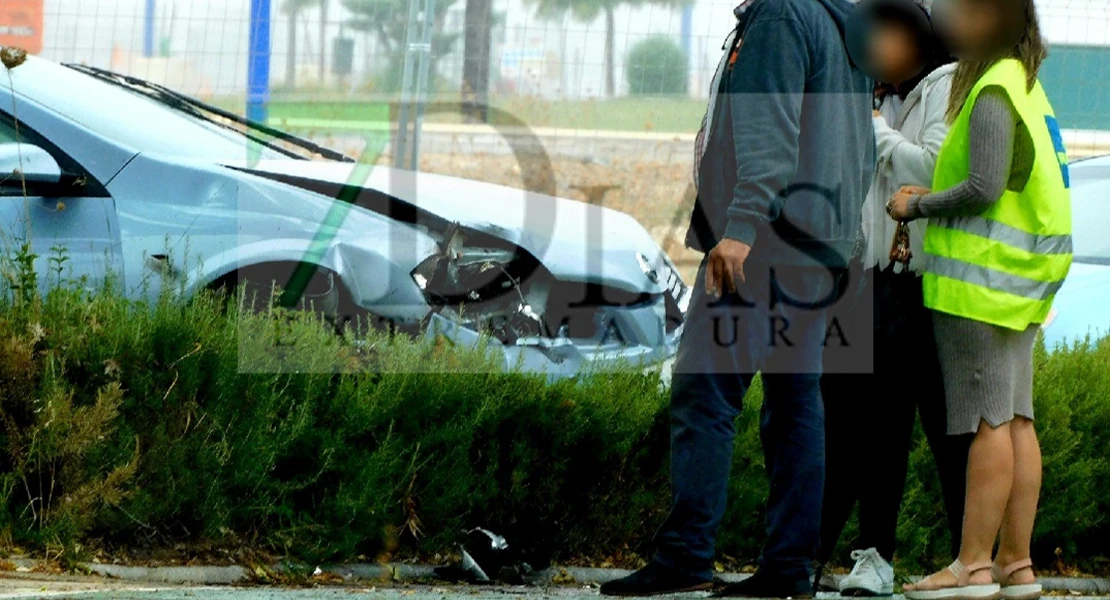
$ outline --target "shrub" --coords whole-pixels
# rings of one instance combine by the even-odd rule
[[[541,376],[497,373],[483,353],[401,338],[372,337],[362,345],[338,338],[305,316],[238,314],[206,295],[183,304],[166,297],[153,306],[123,301],[106,289],[94,294],[55,290],[42,301],[36,296],[0,296],[0,541],[80,559],[90,547],[171,547],[181,544],[247,547],[304,560],[320,561],[448,552],[463,528],[488,525],[531,553],[534,562],[613,557],[630,564],[650,552],[650,538],[668,511],[668,398],[657,377],[634,372],[549,384]],[[1045,457],[1045,490],[1034,545],[1035,557],[1048,565],[1059,547],[1061,560],[1090,567],[1110,550],[1108,463],[1103,459],[1110,435],[1110,341],[1084,343],[1053,354],[1037,351],[1036,405]],[[729,509],[718,541],[721,554],[754,562],[763,538],[763,504],[767,491],[758,433],[760,387],[756,385],[739,420]],[[948,545],[934,469],[923,439],[913,451],[898,551],[903,562],[917,569],[945,562]],[[426,373],[403,372],[398,365],[427,364]],[[851,527],[843,545],[852,546]]]
[[[654,36],[641,41],[632,47],[627,58],[626,71],[631,94],[640,96],[685,95],[688,88],[688,72],[686,52],[666,36]]]
[[[1034,397],[1038,431],[1043,453],[1044,479],[1033,548],[1034,557],[1040,565],[1061,564],[1056,557],[1067,564],[1077,564],[1089,570],[1099,569],[1099,558],[1110,552],[1110,528],[1104,516],[1110,508],[1110,485],[1107,478],[1110,465],[1105,453],[1110,438],[1110,339],[1079,343],[1049,354],[1040,344],[1035,355]],[[936,473],[928,447],[919,430],[918,441],[911,456],[910,474],[899,534],[901,559],[913,566],[932,567],[945,562],[950,544],[946,523],[941,517],[943,508]]]
[[[517,539],[527,530],[539,561],[559,550],[587,555],[628,536],[661,511],[666,439],[659,420],[665,402],[657,378],[635,373],[550,384],[542,376],[497,373],[483,353],[401,338],[372,337],[360,345],[338,338],[304,315],[230,313],[218,299],[202,295],[185,304],[166,297],[153,306],[124,301],[108,290],[94,295],[55,290],[43,301],[16,295],[0,301],[0,475],[0,530],[9,532],[9,543],[78,555],[92,545],[135,547],[201,543],[233,548],[244,545],[305,560],[348,559],[392,552],[399,544],[409,552],[447,551],[463,527],[492,523]],[[425,373],[402,372],[411,364],[425,365]]]

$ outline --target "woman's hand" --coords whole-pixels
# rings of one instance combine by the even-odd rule
[[[886,206],[886,210],[889,216],[896,221],[905,221],[909,220],[909,202],[915,195],[905,193],[900,191],[890,198]]]
[[[881,117],[883,116],[880,110],[876,109],[874,110],[873,111],[873,117]]]
[[[890,217],[895,220],[901,222],[913,220],[910,213],[910,203],[913,198],[931,193],[928,189],[917,186],[903,186],[895,195],[891,197],[886,206],[887,212]]]
[[[900,193],[904,193],[912,195],[917,195],[924,196],[932,193],[931,189],[919,186],[910,186],[902,186],[899,191]]]

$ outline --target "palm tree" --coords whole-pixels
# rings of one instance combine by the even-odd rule
[[[584,23],[593,23],[604,13],[606,24],[606,36],[604,61],[606,74],[606,95],[610,97],[615,96],[615,10],[622,5],[635,6],[651,5],[678,6],[686,5],[692,0],[526,0],[526,2],[536,6],[538,16],[549,20],[560,21],[568,14],[578,21]]]
[[[482,122],[488,122],[488,99],[491,40],[491,30],[493,26],[492,0],[467,0],[465,9],[464,30],[464,49],[462,85],[463,108],[469,118]]]
[[[351,16],[346,20],[345,25],[356,31],[374,33],[387,58],[385,69],[380,72],[379,91],[394,92],[400,90],[407,41],[410,0],[342,0],[342,5]],[[456,0],[437,0],[432,18],[433,27],[430,72],[432,79],[428,84],[433,86],[437,60],[451,51],[459,35],[443,33],[446,14]]]
[[[287,17],[287,36],[288,40],[287,51],[285,85],[290,88],[295,87],[297,60],[297,27],[299,19],[303,11],[321,2],[321,0],[285,0],[282,10]]]
[[[327,65],[327,46],[326,33],[328,22],[328,16],[329,0],[316,0],[319,2],[320,14],[319,31],[320,45],[319,68],[319,80],[322,85],[325,80]]]

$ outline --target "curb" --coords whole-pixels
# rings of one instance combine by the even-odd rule
[[[240,566],[213,567],[209,566],[141,567],[106,564],[83,563],[81,567],[100,576],[128,581],[177,584],[206,585],[230,585],[252,581],[252,571]],[[368,581],[402,583],[416,583],[434,579],[435,566],[396,564],[348,564],[321,568],[320,570],[348,581]],[[555,567],[534,574],[525,583],[536,586],[563,585],[594,585],[620,578],[632,573],[626,570],[571,567]],[[1046,592],[1068,592],[1085,596],[1110,595],[1110,578],[1078,578],[1046,577],[1039,579]],[[749,574],[718,574],[719,579],[730,583],[745,579]],[[288,570],[287,566],[277,565],[270,569],[276,573]]]
[[[240,566],[217,567],[209,566],[185,567],[139,567],[105,564],[82,563],[81,567],[94,574],[104,577],[118,580],[167,584],[216,585],[229,585],[246,582],[250,579],[250,571]]]

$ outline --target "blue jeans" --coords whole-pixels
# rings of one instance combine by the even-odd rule
[[[700,268],[676,363],[672,384],[671,439],[672,512],[656,537],[658,563],[710,580],[716,538],[726,507],[735,433],[734,419],[741,413],[743,399],[757,373],[761,372],[764,392],[760,431],[770,489],[767,505],[766,540],[759,563],[761,572],[792,578],[809,578],[819,541],[824,475],[824,409],[820,393],[823,348],[827,335],[828,308],[797,306],[803,303],[818,303],[834,292],[834,278],[827,269],[747,265],[747,280],[735,294],[718,299],[705,294],[705,262]]]

